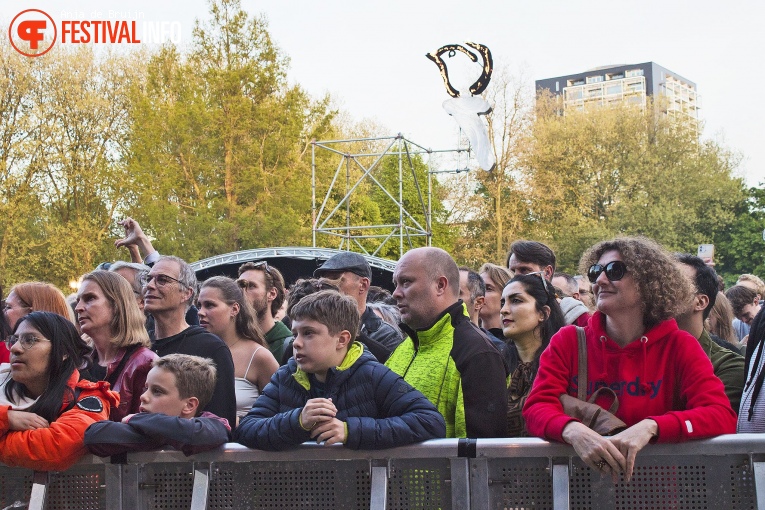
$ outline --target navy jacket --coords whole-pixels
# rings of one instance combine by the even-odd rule
[[[107,456],[138,451],[148,451],[161,449],[167,445],[182,451],[187,456],[218,447],[229,440],[230,430],[227,420],[210,413],[204,413],[199,417],[188,419],[156,413],[139,413],[132,416],[127,423],[104,421],[93,423],[85,432],[85,445],[91,453],[100,456]]]
[[[353,449],[379,449],[405,445],[430,439],[445,437],[445,421],[433,404],[422,394],[385,366],[381,364],[358,342],[354,342],[341,365],[329,370],[325,384],[325,398],[331,398],[338,411],[337,418],[347,424],[346,446]],[[299,368],[292,357],[287,365],[280,367],[246,416],[241,419],[233,438],[245,446],[265,450],[281,450],[310,440],[310,433],[300,426],[299,419],[303,406],[312,397],[310,377]]]

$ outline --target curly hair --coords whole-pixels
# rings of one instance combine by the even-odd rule
[[[677,266],[672,255],[655,241],[644,237],[621,237],[598,243],[587,250],[583,255],[579,264],[579,272],[584,275],[588,274],[589,267],[597,262],[603,254],[609,251],[618,251],[629,272],[632,276],[642,300],[643,323],[647,330],[660,322],[678,315],[695,294],[690,281]]]

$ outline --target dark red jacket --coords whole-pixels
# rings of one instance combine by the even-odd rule
[[[113,421],[119,421],[127,415],[138,413],[140,404],[140,396],[144,391],[147,375],[152,366],[153,360],[158,358],[157,354],[145,347],[139,347],[130,353],[128,360],[116,378],[112,375],[118,367],[127,349],[122,349],[114,359],[107,367],[106,380],[112,382],[111,389],[119,394],[120,399],[119,406],[112,409],[109,419]]]

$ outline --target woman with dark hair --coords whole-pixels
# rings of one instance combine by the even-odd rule
[[[230,349],[234,365],[237,420],[249,412],[253,404],[278,368],[279,364],[267,347],[264,336],[258,324],[255,311],[245,297],[242,290],[233,279],[222,276],[208,278],[202,285],[197,304],[200,326],[222,339]]]
[[[511,382],[508,391],[507,437],[522,437],[528,435],[521,412],[537,372],[540,356],[549,343],[551,338],[565,323],[563,314],[555,296],[552,285],[547,282],[542,274],[534,273],[523,275],[517,275],[509,281],[503,290],[500,311],[504,338],[509,342]]]
[[[78,334],[74,325],[59,315],[48,312],[33,312],[19,319],[13,334],[7,340],[11,354],[10,367],[0,372],[0,462],[10,466],[18,466],[38,470],[64,471],[86,453],[83,439],[85,431],[90,424],[108,418],[111,407],[119,403],[117,394],[109,390],[107,384],[81,380],[77,367],[83,365],[91,350]]]
[[[92,362],[88,367],[92,379],[108,381],[112,389],[120,395],[119,406],[112,409],[110,419],[114,421],[121,421],[125,416],[139,412],[140,397],[144,390],[147,376],[157,355],[151,351],[149,337],[145,327],[145,317],[139,307],[130,284],[119,274],[103,270],[96,270],[84,276],[79,290],[75,309],[81,330],[92,339],[95,350]]]
[[[603,437],[563,411],[560,396],[566,394],[576,397],[578,393],[578,341],[576,328],[568,325],[555,334],[540,359],[539,371],[523,412],[530,434],[540,437],[569,443],[588,466],[602,474],[611,474],[615,482],[622,473],[628,482],[632,474],[636,455],[649,441],[676,442],[736,432],[736,414],[731,408],[722,383],[714,374],[712,365],[695,337],[679,329],[674,318],[693,299],[693,288],[667,251],[651,240],[637,237],[616,239],[599,243],[588,250],[581,259],[579,269],[592,282],[598,310],[585,328],[587,359],[587,399],[600,387],[612,388],[621,402],[615,413],[628,427],[612,437]],[[596,403],[608,409],[608,398],[598,398]]]

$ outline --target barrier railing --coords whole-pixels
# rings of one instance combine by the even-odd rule
[[[55,509],[283,509],[288,508],[331,509],[340,508],[401,509],[486,509],[491,508],[524,509],[632,509],[636,508],[739,509],[765,509],[765,435],[743,434],[680,444],[648,445],[638,456],[632,482],[616,484],[585,466],[568,445],[549,443],[536,439],[436,440],[412,446],[378,451],[352,451],[339,446],[325,447],[308,443],[287,452],[264,452],[229,443],[220,449],[190,457],[174,450],[131,454],[121,459],[101,459],[89,456],[64,473],[44,473],[0,466],[0,508]]]

